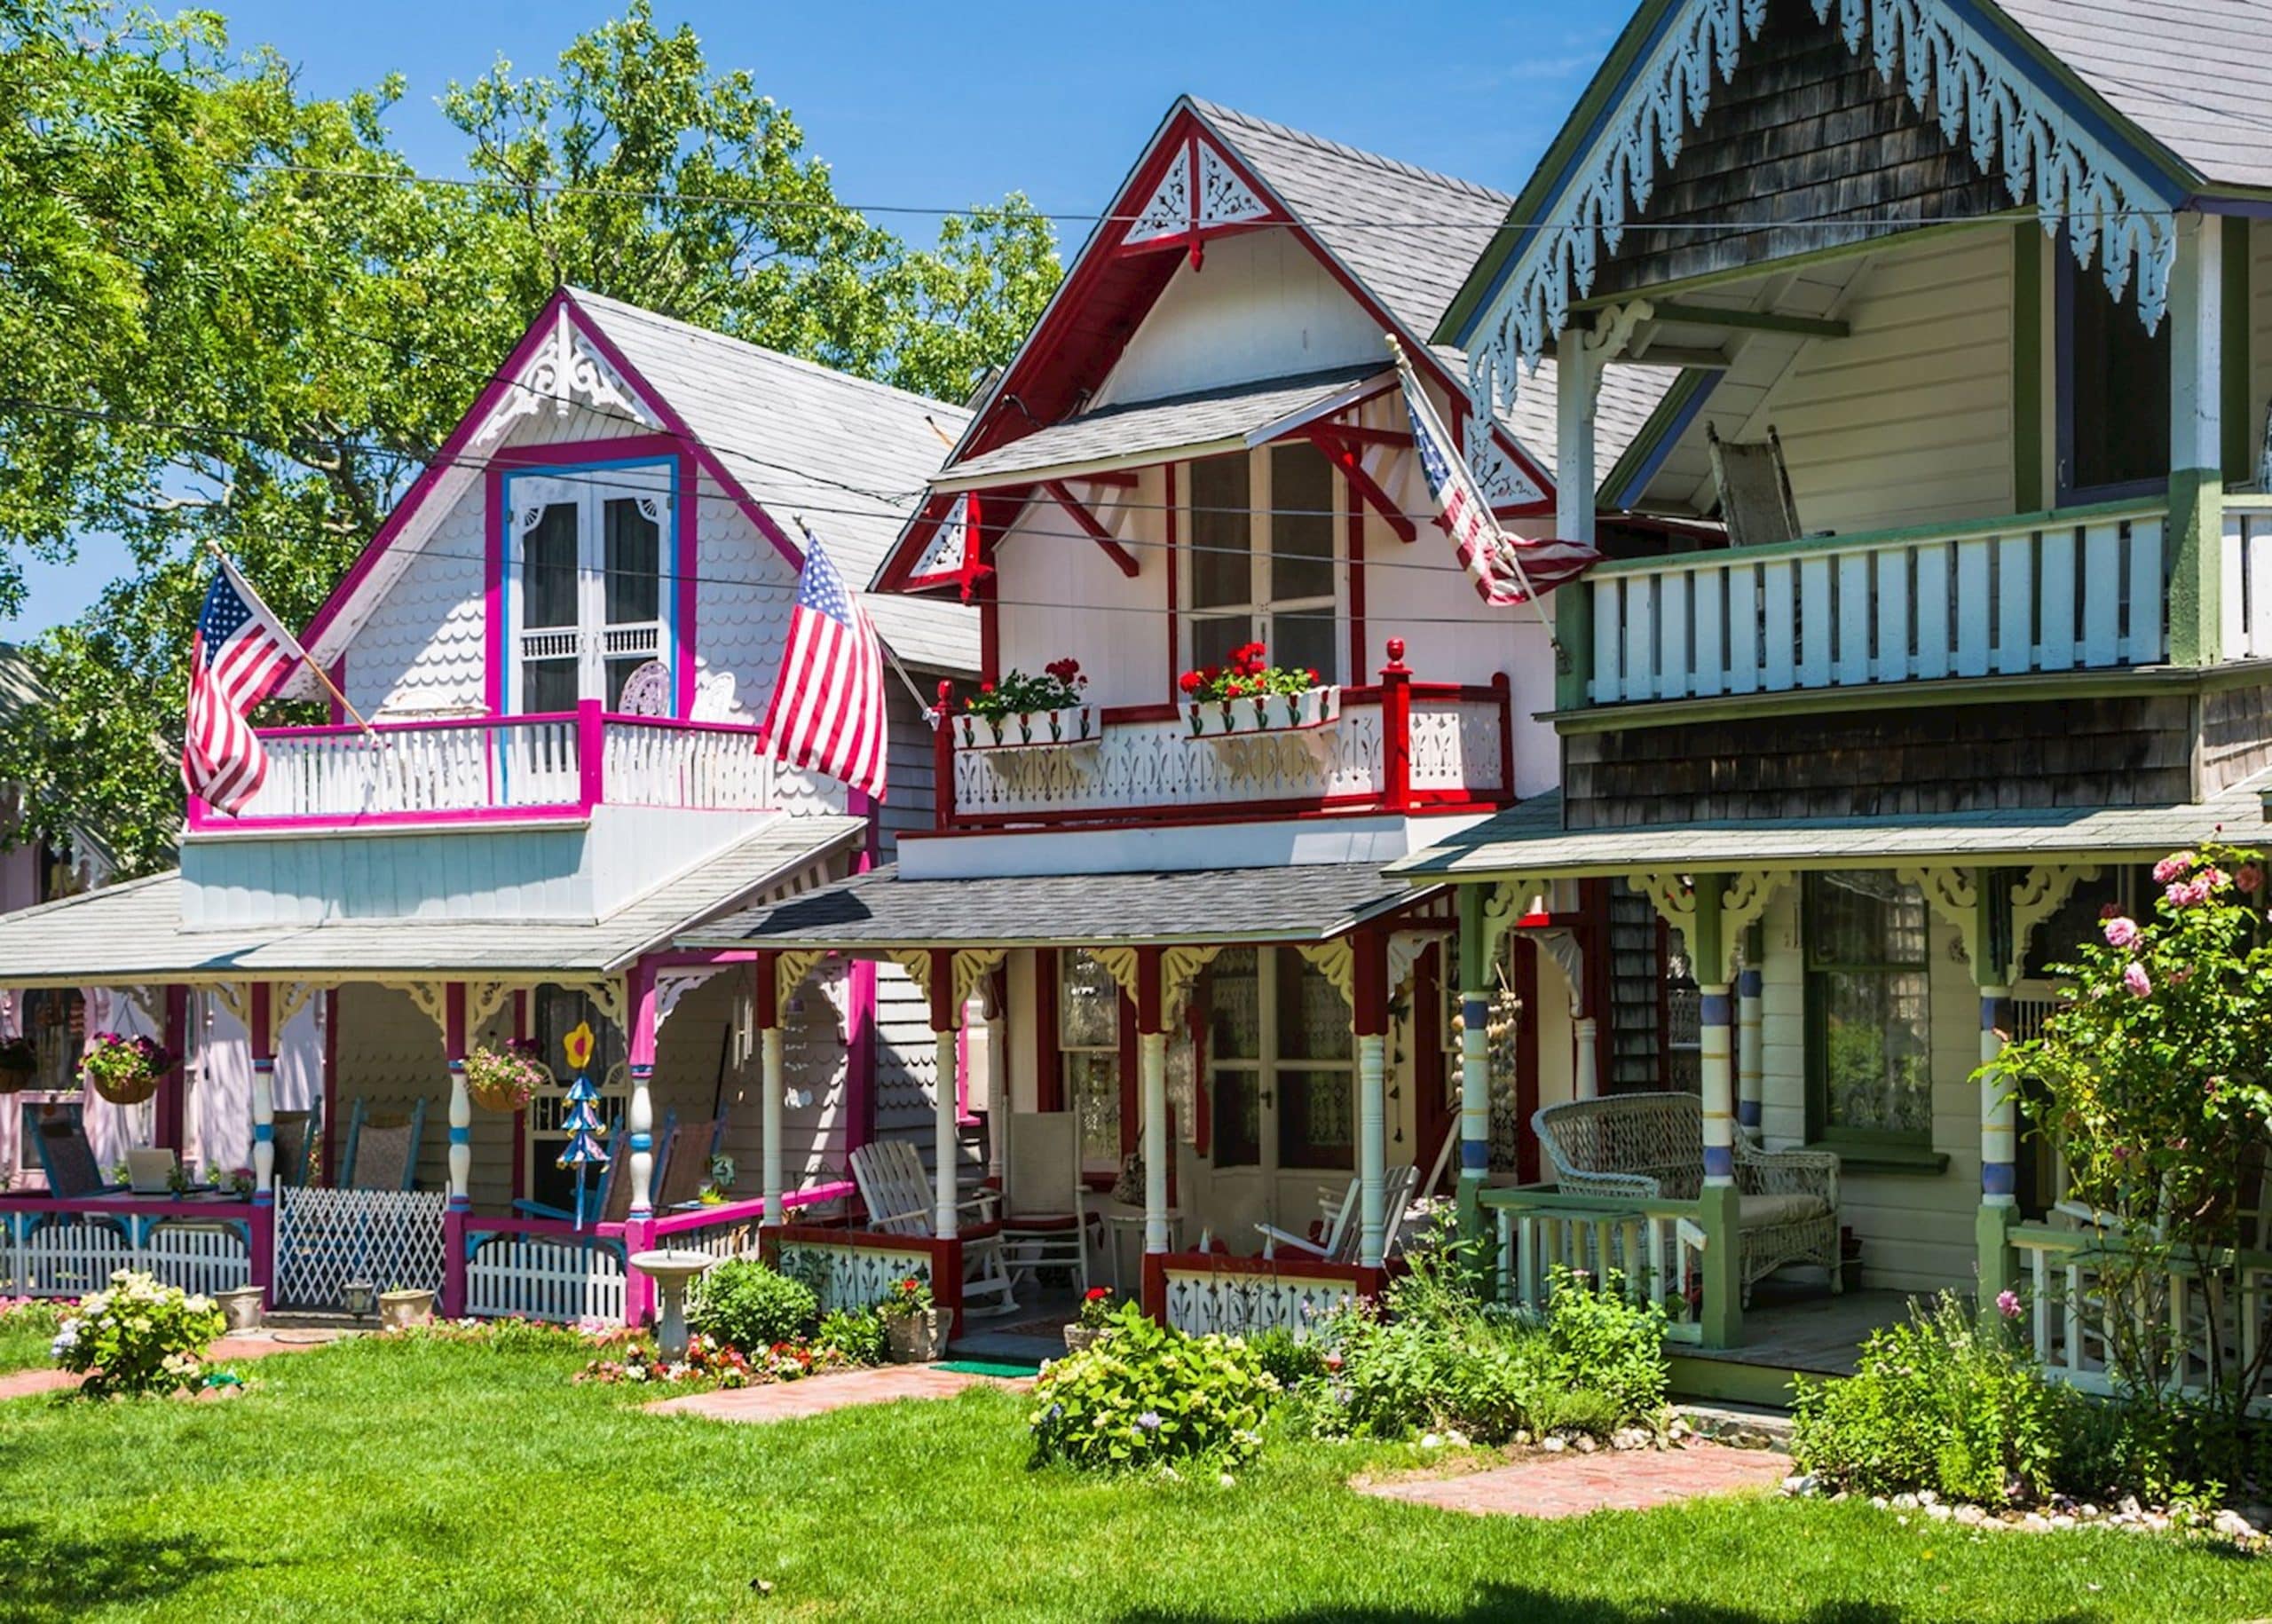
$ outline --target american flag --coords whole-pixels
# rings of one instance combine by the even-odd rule
[[[1600,559],[1598,551],[1582,543],[1556,539],[1533,540],[1509,535],[1501,529],[1449,435],[1444,430],[1411,367],[1400,356],[1398,363],[1415,445],[1440,527],[1453,539],[1458,557],[1486,601],[1497,606],[1526,603],[1579,576]]]
[[[794,766],[817,768],[880,802],[885,795],[887,728],[882,649],[869,619],[831,563],[818,539],[806,527],[804,561],[780,668],[765,725],[763,749]]]
[[[218,567],[205,600],[193,640],[182,769],[187,790],[225,813],[235,816],[260,791],[267,769],[266,752],[248,720],[249,711],[304,652],[225,557],[217,559]]]

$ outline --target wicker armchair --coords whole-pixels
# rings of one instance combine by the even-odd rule
[[[1533,1125],[1561,1191],[1643,1200],[1694,1200],[1703,1186],[1701,1100],[1684,1092],[1614,1095],[1544,1107],[1534,1115]],[[1830,1153],[1761,1150],[1739,1132],[1734,1142],[1734,1175],[1738,1192],[1741,1287],[1746,1305],[1756,1281],[1791,1262],[1819,1265],[1826,1270],[1834,1293],[1842,1289],[1837,1223],[1839,1158]]]

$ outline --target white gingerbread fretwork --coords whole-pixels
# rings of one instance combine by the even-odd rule
[[[578,328],[564,304],[556,313],[554,327],[473,438],[472,445],[478,450],[501,439],[514,424],[551,405],[556,415],[564,418],[580,396],[596,411],[625,416],[650,428],[659,427],[659,420]]]
[[[1191,242],[1195,265],[1199,261],[1199,237],[1207,233],[1269,219],[1272,207],[1256,193],[1234,165],[1207,139],[1194,135],[1170,161],[1154,191],[1136,214],[1121,240],[1125,247],[1185,239]]]

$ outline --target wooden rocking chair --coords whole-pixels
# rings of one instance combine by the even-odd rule
[[[337,1185],[340,1188],[413,1190],[427,1108],[425,1099],[415,1100],[407,1115],[372,1114],[367,1099],[359,1097],[352,1106]]]
[[[851,1171],[867,1213],[866,1227],[872,1232],[932,1238],[935,1191],[913,1146],[903,1139],[882,1139],[860,1147],[850,1154]],[[962,1284],[966,1317],[1006,1313],[1015,1309],[1014,1283],[1006,1267],[1000,1235],[990,1233],[964,1236],[965,1279]],[[978,1212],[982,1225],[990,1217],[991,1195],[958,1201],[961,1210]],[[968,1306],[973,1297],[993,1299],[993,1306],[982,1311]]]
[[[1311,1257],[1328,1262],[1346,1263],[1357,1261],[1361,1243],[1361,1179],[1352,1179],[1338,1202],[1328,1196],[1321,1202],[1321,1215],[1326,1220],[1322,1236],[1318,1242],[1263,1223],[1255,1226],[1265,1237],[1265,1257],[1274,1257],[1277,1246],[1290,1246]],[[1385,1168],[1384,1175],[1384,1216],[1383,1257],[1393,1256],[1416,1186],[1417,1172],[1413,1163],[1400,1163]]]
[[[82,1105],[75,1102],[45,1105],[28,1102],[22,1105],[22,1128],[25,1138],[33,1145],[47,1182],[48,1194],[58,1199],[84,1199],[102,1195],[125,1187],[105,1180],[84,1127]]]
[[[1803,533],[1779,437],[1771,425],[1763,442],[1733,442],[1722,440],[1714,426],[1708,424],[1708,443],[1723,522],[1732,548],[1795,541]]]

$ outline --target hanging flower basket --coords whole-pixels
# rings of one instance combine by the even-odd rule
[[[1322,686],[1289,693],[1205,700],[1186,700],[1181,709],[1193,737],[1227,739],[1270,733],[1315,729],[1332,726],[1339,717],[1340,689]]]
[[[1080,747],[1101,743],[1100,726],[1096,706],[1084,704],[1059,708],[996,714],[966,713],[954,719],[958,745],[963,749],[978,751]]]
[[[10,1094],[35,1087],[37,1082],[38,1070],[36,1048],[28,1037],[0,1041],[0,1094]]]
[[[175,1064],[176,1056],[147,1037],[128,1037],[103,1031],[90,1038],[77,1073],[80,1084],[113,1105],[130,1106],[144,1103],[154,1095],[166,1072]]]
[[[489,1111],[512,1113],[526,1107],[535,1089],[550,1084],[550,1075],[532,1053],[534,1045],[515,1039],[504,1051],[484,1046],[472,1050],[464,1060],[464,1070],[469,1093],[474,1103]]]

